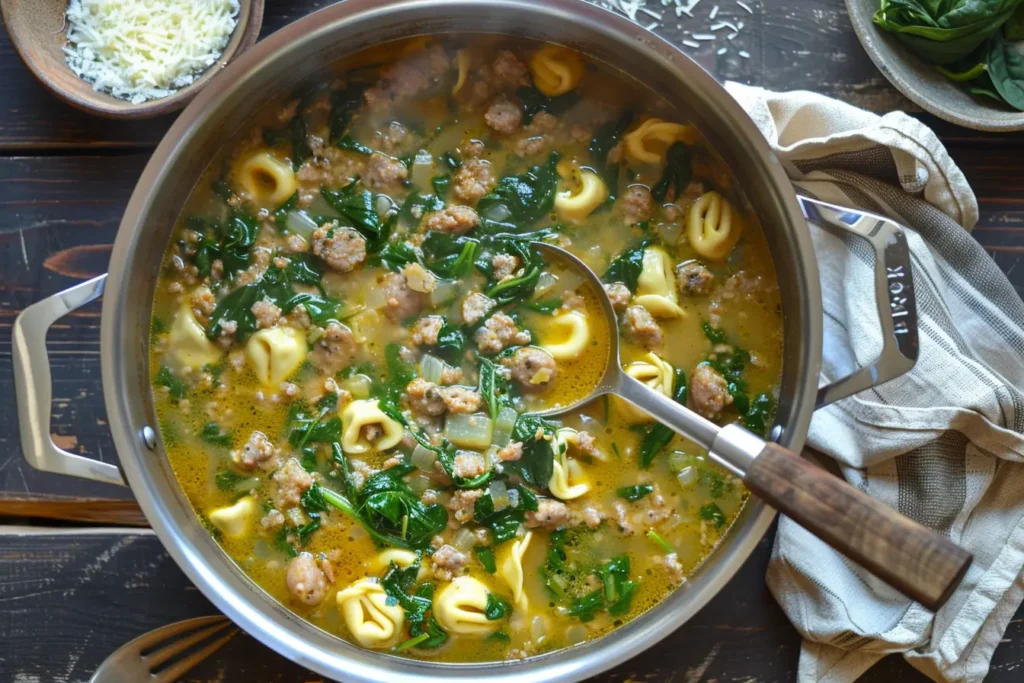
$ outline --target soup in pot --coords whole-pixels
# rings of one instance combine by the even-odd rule
[[[605,396],[557,420],[537,414],[579,400],[603,373],[612,334],[618,335],[627,373],[720,424],[738,422],[763,435],[772,422],[781,366],[783,316],[766,240],[729,171],[682,112],[622,73],[564,47],[501,38],[471,37],[393,42],[347,61],[335,79],[275,107],[211,166],[188,200],[162,264],[152,320],[151,371],[162,440],[175,474],[202,523],[254,582],[313,624],[363,647],[418,658],[455,662],[520,659],[608,634],[665,599],[712,553],[749,496],[739,480],[710,462],[705,452],[629,404]],[[600,274],[618,314],[609,322],[579,276],[542,257],[535,240],[567,248]]]

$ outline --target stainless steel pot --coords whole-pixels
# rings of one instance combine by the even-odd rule
[[[223,142],[271,97],[294,90],[339,58],[384,41],[419,35],[461,32],[504,33],[567,44],[640,78],[671,101],[683,103],[700,129],[730,165],[761,220],[770,245],[783,300],[785,354],[779,404],[772,438],[790,449],[801,450],[813,409],[906,372],[916,359],[916,326],[905,244],[900,230],[884,219],[796,198],[777,159],[745,113],[713,78],[673,46],[622,17],[577,0],[407,0],[383,5],[377,0],[349,0],[314,13],[272,35],[232,63],[183,112],[153,154],[129,202],[113,250],[109,274],[64,291],[24,310],[13,331],[15,377],[25,456],[39,469],[119,484],[127,482],[167,551],[204,594],[239,626],[281,654],[324,675],[348,681],[574,681],[598,673],[644,650],[684,623],[728,582],[768,528],[775,511],[753,498],[716,552],[681,588],[649,612],[600,640],[519,662],[480,664],[443,664],[409,660],[361,649],[303,621],[250,581],[201,526],[176,481],[155,428],[147,349],[156,271],[178,213],[192,187]],[[817,268],[804,213],[872,240],[877,258],[879,312],[887,342],[879,361],[821,390],[817,387],[822,343],[822,309]],[[58,317],[104,294],[101,347],[104,394],[121,467],[97,462],[59,449],[49,437],[50,376],[44,341],[47,329]]]

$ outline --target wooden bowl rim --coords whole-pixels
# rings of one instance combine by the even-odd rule
[[[239,0],[240,18],[224,51],[218,61],[207,69],[192,83],[166,97],[135,104],[116,98],[109,94],[93,90],[91,84],[74,74],[65,63],[64,67],[87,88],[88,96],[62,87],[51,78],[48,72],[28,56],[30,49],[24,44],[20,28],[24,21],[11,22],[11,3],[16,0],[0,0],[0,11],[12,43],[20,59],[34,77],[62,100],[80,110],[106,118],[119,119],[141,119],[155,117],[182,109],[206,86],[229,61],[256,43],[262,24],[264,9],[264,0]],[[240,20],[247,8],[249,12],[243,27]]]

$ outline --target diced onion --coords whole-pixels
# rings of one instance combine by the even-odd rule
[[[364,375],[355,375],[340,382],[340,387],[352,394],[356,399],[364,399],[370,397],[371,387],[372,384],[370,379]]]
[[[531,621],[531,636],[534,643],[539,644],[545,640],[547,635],[547,623],[545,618],[540,615],[535,615]]]
[[[444,370],[445,364],[442,360],[429,354],[425,354],[420,361],[420,375],[423,380],[437,384],[441,382],[442,375]]]
[[[540,274],[535,289],[535,293],[539,295],[543,294],[552,288],[558,281],[558,277],[552,273],[545,271]]]
[[[420,473],[409,475],[408,484],[409,488],[418,496],[422,495],[431,485],[431,479],[424,474]]]
[[[502,447],[508,444],[510,440],[519,413],[509,406],[503,406],[499,411],[496,418],[492,439],[492,444]]]
[[[682,224],[678,222],[671,222],[667,223],[659,223],[656,228],[656,231],[659,235],[664,243],[668,245],[676,244],[681,236],[682,228]]]
[[[394,203],[389,196],[381,194],[376,196],[375,203],[375,209],[378,215],[383,216],[389,212],[394,204]]]
[[[573,624],[566,629],[566,640],[569,645],[585,641],[588,635],[588,631],[586,627],[580,624]]]
[[[411,455],[411,461],[414,466],[420,470],[427,472],[434,472],[434,464],[437,459],[437,453],[434,451],[425,447],[421,444],[417,444]]]
[[[308,241],[311,237],[313,232],[319,227],[315,221],[304,211],[298,210],[294,210],[287,213],[286,218],[286,228],[291,232],[301,236]]]
[[[676,477],[680,484],[684,488],[690,488],[695,484],[699,477],[697,469],[691,465],[687,465],[677,473]]]
[[[494,507],[495,511],[499,511],[509,507],[510,503],[509,493],[504,482],[496,479],[492,479],[489,484],[489,491]]]
[[[434,164],[433,155],[424,150],[419,150],[416,154],[414,158],[410,174],[410,182],[416,187],[422,190],[430,187],[430,182],[434,174]]]
[[[514,508],[518,508],[520,501],[520,495],[518,489],[508,489],[508,494],[510,506]]]
[[[306,208],[306,212],[311,215],[333,218],[340,216],[339,212],[327,202],[325,198],[319,193],[315,193],[309,204]]]
[[[457,297],[458,293],[458,286],[457,281],[439,279],[429,296],[431,305],[435,307],[449,303]]]
[[[677,450],[669,454],[669,465],[671,470],[676,473],[680,472],[683,468],[694,464],[694,458],[690,454]]]
[[[475,414],[469,415],[462,413],[448,414],[445,424],[445,437],[455,445],[464,448],[480,450],[484,450],[490,445],[493,431],[493,424],[490,418],[482,414]]]
[[[469,529],[465,527],[461,527],[454,535],[452,545],[459,551],[464,553],[469,551],[474,547],[476,540],[475,534]]]
[[[483,213],[483,218],[493,221],[500,222],[504,221],[510,217],[511,213],[507,206],[502,203],[497,203]]]
[[[286,515],[293,526],[298,527],[305,525],[305,517],[301,507],[292,507],[286,511]]]

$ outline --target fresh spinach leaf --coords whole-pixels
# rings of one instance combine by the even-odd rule
[[[1024,111],[1024,42],[1012,43],[1004,39],[1000,32],[995,32],[989,40],[988,65],[988,74],[996,90],[1007,104],[1020,111]]]
[[[944,65],[956,62],[967,57],[979,47],[1011,17],[1020,4],[1021,0],[883,0],[874,16],[874,23],[883,29],[894,34],[912,50],[929,62]]]

